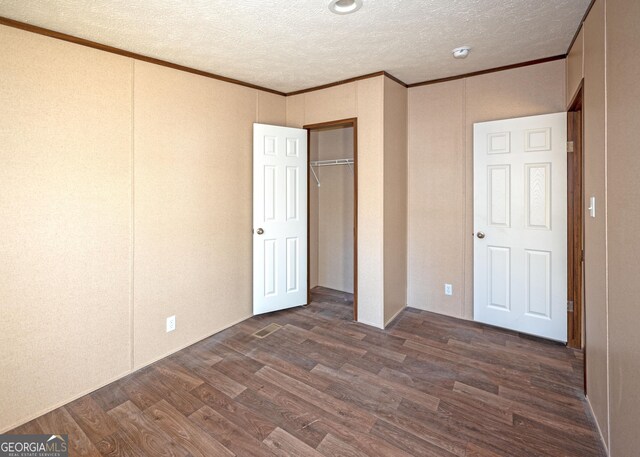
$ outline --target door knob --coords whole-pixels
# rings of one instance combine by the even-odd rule
[[[477,232],[477,236],[480,240],[481,239],[485,238],[485,233],[480,231],[481,232]]]
[[[257,230],[257,234],[260,235],[261,235],[265,232],[264,231],[262,228],[258,228]]]

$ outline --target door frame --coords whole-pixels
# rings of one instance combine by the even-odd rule
[[[354,202],[354,231],[353,235],[354,243],[353,249],[354,253],[353,264],[354,283],[353,318],[357,322],[358,314],[358,141],[357,118],[348,118],[339,120],[304,125],[303,128],[307,130],[307,152],[308,156],[307,177],[307,302],[311,303],[310,267],[310,190],[311,134],[311,130],[320,130],[331,127],[353,127],[353,151],[354,163],[353,167],[354,179],[354,190],[353,194]]]
[[[568,188],[567,209],[567,244],[568,266],[567,270],[568,278],[568,303],[573,302],[573,311],[568,306],[567,315],[567,346],[574,348],[581,349],[583,345],[584,294],[584,156],[583,146],[584,142],[583,82],[581,82],[577,92],[569,106],[567,114],[567,138],[568,144],[573,143],[573,151],[567,153],[567,184]]]

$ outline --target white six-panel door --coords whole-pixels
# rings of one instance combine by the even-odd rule
[[[567,248],[566,113],[544,115],[474,124],[474,320],[564,342],[567,338]]]
[[[291,128],[255,123],[254,128],[253,180],[253,313],[260,314],[306,304],[307,298],[307,130]]]

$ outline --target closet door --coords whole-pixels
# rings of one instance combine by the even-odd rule
[[[307,130],[255,123],[254,128],[253,181],[253,306],[254,314],[260,314],[307,304]]]

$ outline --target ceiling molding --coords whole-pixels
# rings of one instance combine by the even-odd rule
[[[135,59],[202,76],[267,92],[283,96],[295,95],[322,89],[361,80],[379,76],[385,76],[407,88],[408,85],[385,71],[380,71],[373,73],[359,76],[293,92],[286,93],[208,72],[139,54],[70,35],[0,16],[0,25],[6,26],[80,45],[107,52]]]
[[[410,86],[399,79],[395,77],[389,73],[385,71],[386,72],[383,72],[385,76],[399,84],[406,88],[407,88]]]
[[[234,84],[283,96],[291,96],[324,89],[357,81],[381,76],[385,76],[406,88],[410,88],[434,84],[517,68],[549,62],[566,58],[566,54],[559,55],[493,68],[447,77],[410,84],[404,82],[385,71],[379,71],[313,87],[286,93],[227,77],[139,54],[48,29],[0,16],[0,25],[3,25],[61,40],[103,51],[139,60],[198,75]],[[585,15],[585,20],[595,0],[591,4]]]
[[[351,83],[357,81],[381,76],[385,76],[396,82],[406,88],[409,87],[407,84],[385,71],[380,71],[372,73],[354,77],[325,84],[309,88],[299,90],[287,93],[286,96],[292,96],[314,91],[320,90],[340,85]]]
[[[70,35],[22,22],[0,16],[0,24],[30,32],[88,47],[107,52],[131,58],[198,75],[267,92],[283,96],[287,95],[282,92],[253,84],[238,80],[180,65],[159,59],[146,56],[139,54]]]
[[[442,78],[415,83],[407,85],[409,88],[446,82],[456,80],[502,71],[518,68],[550,62],[565,59],[567,54],[563,54],[545,58],[537,59],[519,63],[498,67],[472,72],[449,77]]]

